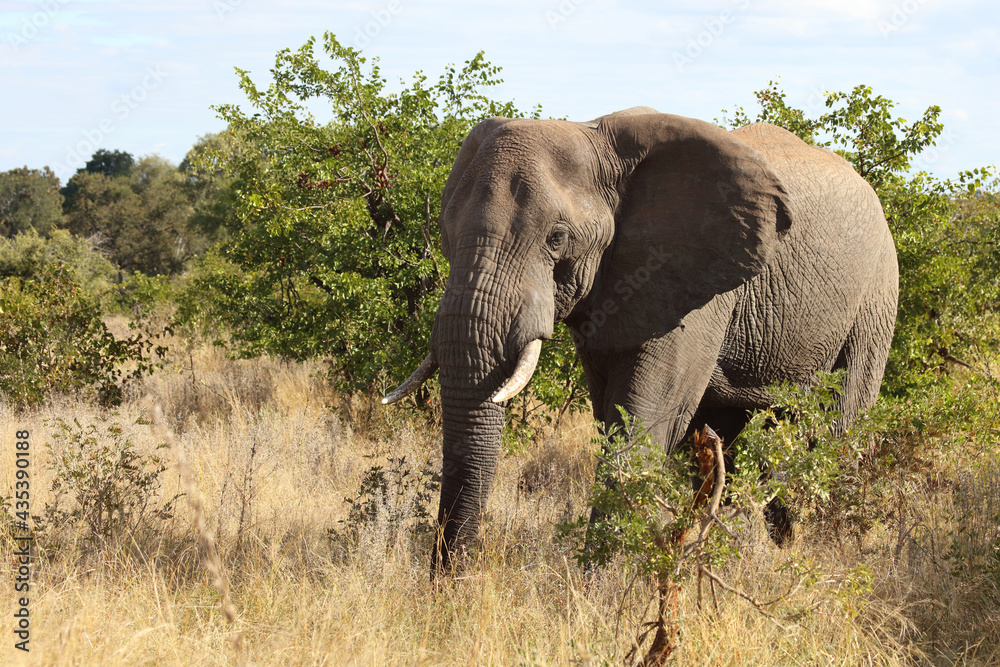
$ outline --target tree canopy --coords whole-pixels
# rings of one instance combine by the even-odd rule
[[[26,166],[0,173],[0,236],[9,238],[32,229],[41,234],[47,234],[54,228],[60,226],[62,219],[63,196],[60,192],[59,178],[46,166],[42,170],[30,169]]]
[[[222,168],[235,194],[231,223],[232,239],[213,252],[195,283],[194,294],[212,294],[211,302],[196,299],[202,315],[218,318],[228,326],[233,343],[242,354],[276,353],[295,358],[329,354],[343,385],[359,388],[402,380],[427,352],[430,329],[448,268],[440,250],[437,224],[442,188],[464,137],[479,120],[492,115],[522,115],[512,104],[492,101],[482,91],[500,82],[498,70],[478,54],[461,68],[450,67],[432,84],[420,71],[397,91],[390,90],[378,67],[327,32],[321,43],[322,53],[336,63],[336,69],[323,69],[312,39],[296,51],[284,50],[277,55],[269,87],[261,88],[239,69],[240,85],[254,109],[247,112],[232,104],[216,108],[229,127],[229,146],[207,147],[194,157],[193,165],[207,171]]]
[[[194,224],[195,202],[202,208],[211,205],[206,198],[218,193],[197,192],[188,173],[158,156],[145,156],[136,161],[127,153],[98,151],[85,169],[78,170],[63,189],[66,194],[64,226],[76,235],[91,239],[125,274],[137,271],[150,275],[179,273],[193,256],[204,253],[210,239]]]

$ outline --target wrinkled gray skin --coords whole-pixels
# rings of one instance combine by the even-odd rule
[[[465,140],[443,193],[442,245],[452,268],[432,333],[431,354],[439,365],[443,416],[443,478],[439,517],[445,538],[435,551],[435,565],[445,565],[475,540],[500,450],[504,406],[489,399],[514,370],[522,349],[533,340],[550,338],[558,320],[569,324],[584,367],[596,418],[610,424],[618,418],[616,404],[643,420],[656,442],[673,449],[692,428],[708,422],[729,443],[745,425],[748,410],[769,405],[766,386],[781,380],[809,384],[817,372],[845,368],[843,391],[836,407],[845,423],[875,402],[889,350],[897,304],[898,269],[894,245],[876,194],[845,160],[830,151],[808,146],[789,132],[768,124],[755,124],[729,132],[707,123],[638,107],[587,123],[497,118],[481,122]]]

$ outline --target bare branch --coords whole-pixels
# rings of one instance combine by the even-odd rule
[[[754,607],[764,616],[773,622],[784,632],[790,632],[791,628],[782,624],[780,620],[786,620],[775,616],[765,609],[763,604],[758,601],[752,596],[744,592],[730,586],[708,569],[701,565],[700,572],[709,578],[713,583],[718,585],[726,591],[741,597]]]

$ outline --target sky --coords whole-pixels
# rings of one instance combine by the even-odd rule
[[[364,0],[360,1],[178,0],[168,3],[101,0],[0,1],[0,169],[50,166],[64,182],[99,148],[128,151],[137,157],[156,153],[178,164],[200,136],[225,129],[211,106],[233,102],[249,110],[233,68],[247,69],[258,86],[267,86],[276,53],[331,31],[344,43],[378,58],[383,74],[393,86],[420,70],[434,81],[448,64],[461,64],[483,49],[488,60],[503,68],[504,83],[489,94],[529,110],[540,103],[543,115],[583,121],[636,104],[710,121],[740,106],[755,115],[754,92],[777,79],[789,103],[815,117],[824,112],[824,92],[850,90],[861,83],[897,103],[895,112],[912,122],[930,105],[940,105],[945,129],[937,144],[913,165],[942,177],[1000,162],[1000,3],[983,0],[685,0],[662,2],[638,0]]]

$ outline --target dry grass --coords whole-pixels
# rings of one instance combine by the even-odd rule
[[[33,563],[31,655],[14,650],[9,628],[14,608],[13,567],[4,567],[0,614],[8,620],[0,656],[2,664],[134,665],[138,664],[229,665],[242,661],[259,665],[444,665],[621,664],[641,624],[651,617],[652,588],[616,566],[588,575],[572,562],[570,548],[554,538],[554,524],[581,513],[592,468],[590,421],[576,417],[520,454],[503,458],[483,533],[484,548],[466,576],[432,584],[428,577],[429,537],[390,522],[383,511],[356,542],[330,541],[369,467],[403,456],[417,468],[440,466],[439,432],[400,410],[373,409],[355,397],[353,425],[335,416],[338,399],[325,387],[320,366],[287,364],[268,359],[234,362],[209,346],[189,350],[119,411],[123,423],[149,415],[152,402],[160,405],[204,502],[204,523],[214,535],[237,617],[231,628],[222,612],[219,593],[205,567],[189,504],[180,502],[175,517],[120,548],[95,554],[84,542],[71,540]],[[899,482],[909,513],[863,539],[833,543],[801,530],[792,548],[776,550],[758,525],[743,532],[739,558],[719,574],[759,600],[780,600],[770,608],[777,617],[811,609],[800,621],[775,623],[729,593],[718,591],[717,607],[706,589],[699,611],[695,583],[686,585],[681,596],[682,640],[674,665],[989,665],[1000,659],[998,568],[991,571],[1000,505],[1000,478],[994,457],[981,457],[935,485]],[[17,429],[31,430],[33,513],[50,498],[46,448],[54,418],[95,420],[96,410],[66,397],[41,410],[22,414],[0,411],[5,456],[0,457],[0,492],[13,488],[14,466],[9,443]],[[944,557],[963,526],[969,571],[953,573],[954,561]],[[132,430],[136,445],[149,452],[165,439],[155,426],[137,425]],[[174,465],[163,476],[161,499],[185,491]],[[815,582],[793,589],[795,569],[817,572]],[[4,563],[10,563],[11,542],[3,539]],[[240,634],[242,651],[231,640],[232,630]]]

